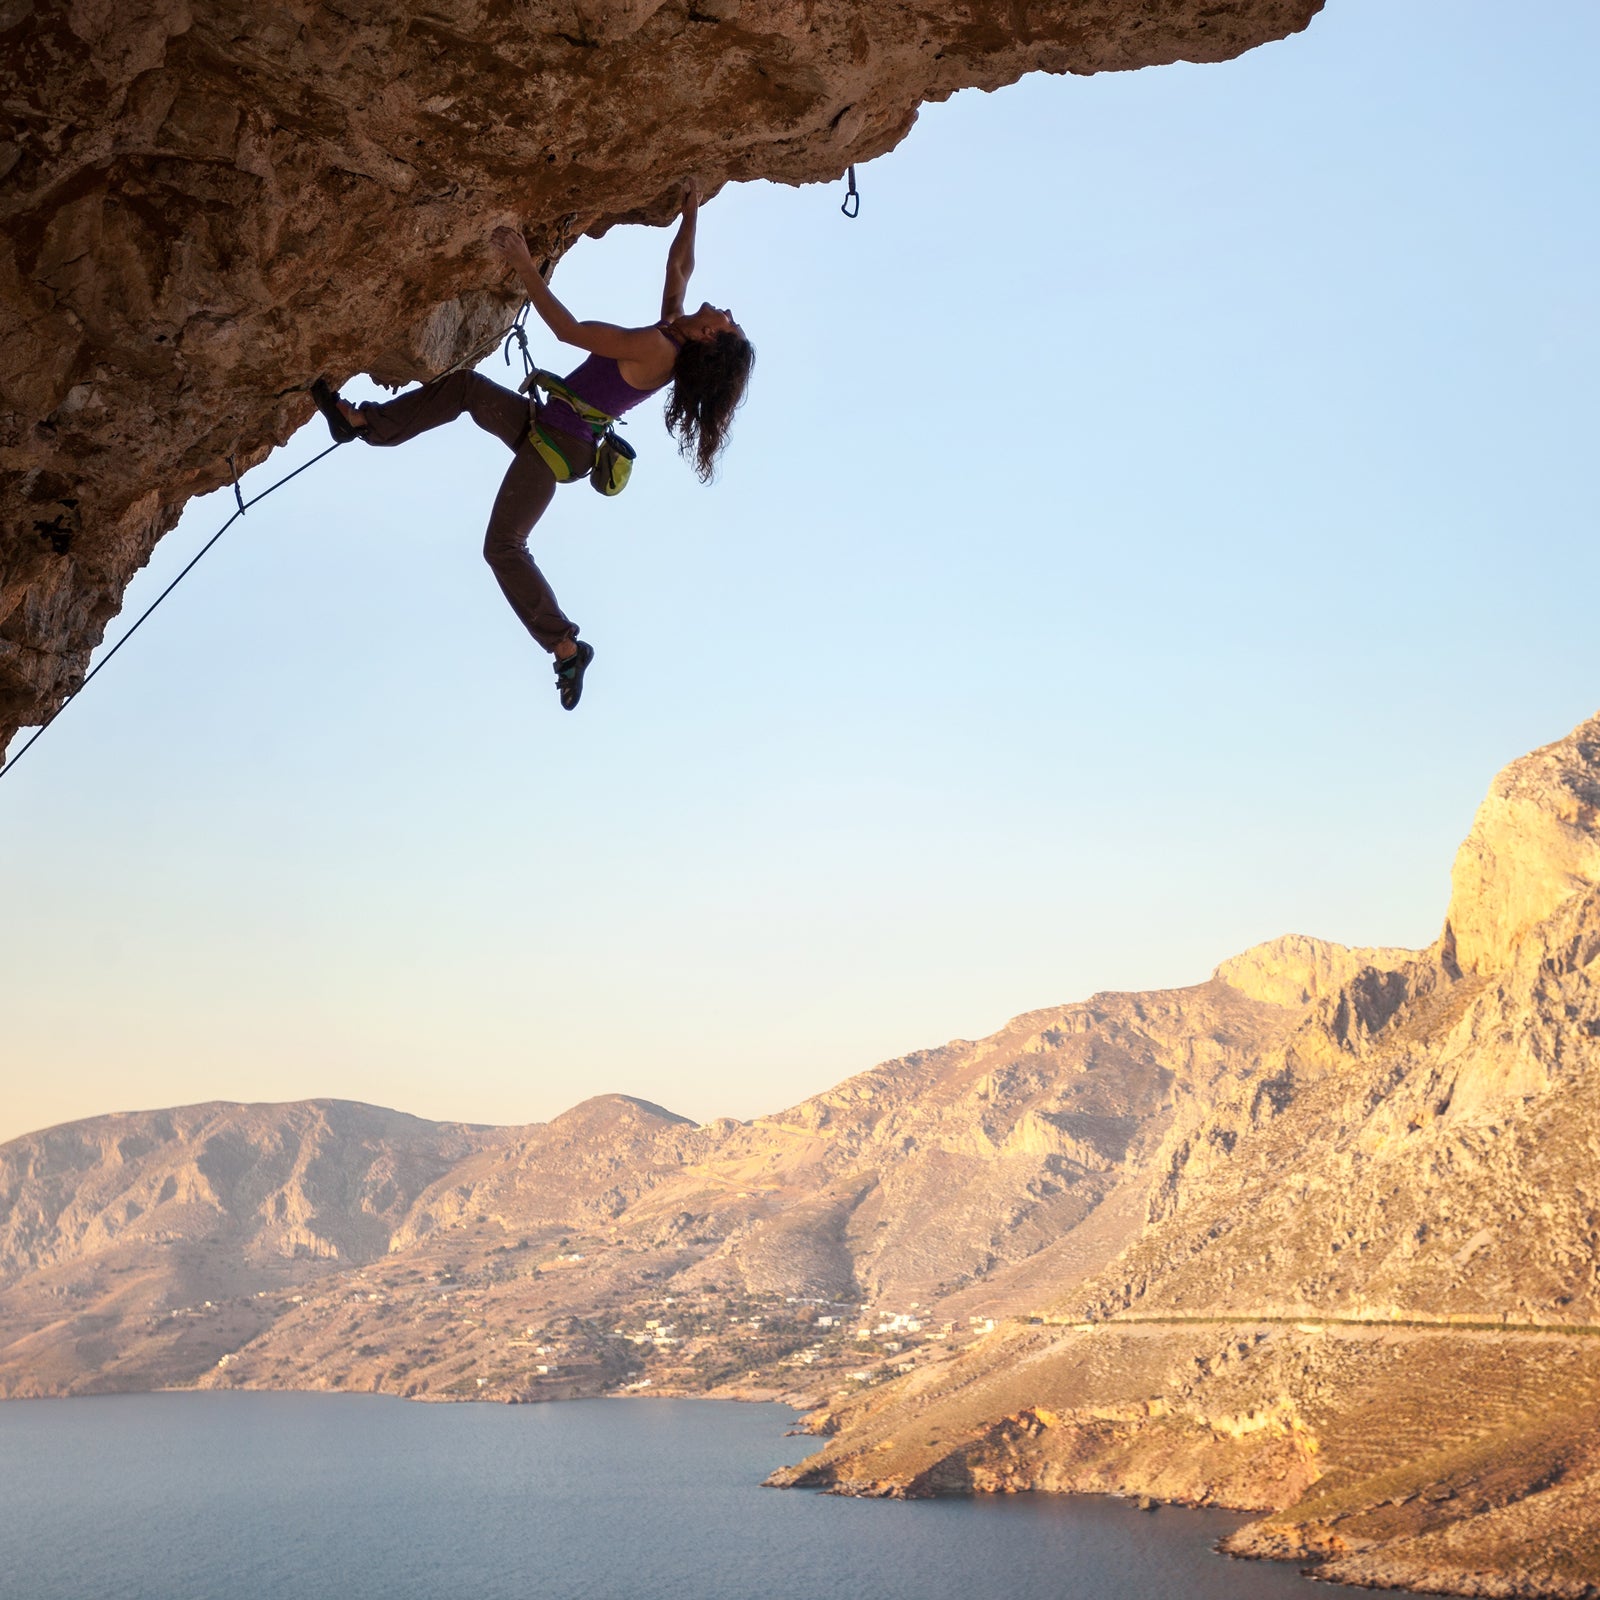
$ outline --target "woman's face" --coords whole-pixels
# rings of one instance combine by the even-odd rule
[[[741,331],[728,309],[714,307],[707,301],[697,311],[683,318],[682,328],[690,337],[697,339],[709,339],[723,332],[737,332]]]

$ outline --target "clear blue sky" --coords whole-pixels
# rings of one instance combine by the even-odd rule
[[[843,220],[838,188],[728,190],[704,213],[696,292],[733,308],[757,341],[760,365],[719,485],[700,489],[647,413],[636,480],[619,502],[569,488],[535,535],[535,552],[599,653],[580,711],[568,716],[477,552],[505,454],[465,422],[395,453],[352,446],[248,516],[0,789],[6,1080],[0,1137],[85,1114],[214,1098],[356,1097],[439,1118],[541,1120],[596,1091],[636,1093],[698,1118],[771,1112],[881,1059],[1095,991],[1197,982],[1226,955],[1281,932],[1420,946],[1440,928],[1452,854],[1496,768],[1600,707],[1596,510],[1597,8],[1583,0],[1333,0],[1305,34],[1222,66],[1027,83],[929,108],[903,147],[862,170],[862,217]],[[625,229],[574,250],[555,282],[578,313],[643,322],[654,315],[665,232]],[[128,595],[130,619],[228,513],[223,495],[196,504]],[[319,423],[246,480],[259,487],[323,445]]]

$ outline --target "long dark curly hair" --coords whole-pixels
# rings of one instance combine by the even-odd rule
[[[743,401],[755,359],[754,348],[742,333],[724,330],[707,339],[689,339],[679,351],[674,368],[672,390],[665,409],[665,424],[677,436],[680,453],[693,465],[700,480],[709,484],[714,474],[716,460],[726,443],[734,412]]]

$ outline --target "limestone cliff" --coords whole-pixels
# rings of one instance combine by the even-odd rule
[[[1452,872],[1453,892],[1447,920],[1447,937],[1463,973],[1492,973],[1511,964],[1525,935],[1545,921],[1569,898],[1600,880],[1600,716],[1587,721],[1566,738],[1513,762],[1497,777],[1457,855]]]
[[[1336,994],[1365,969],[1389,970],[1409,960],[1416,952],[1394,948],[1348,948],[1300,935],[1289,935],[1261,944],[1218,965],[1213,977],[1255,999],[1282,1006],[1302,1007],[1331,994]]]
[[[232,0],[0,1],[0,506],[0,752],[18,725],[40,719],[76,686],[129,581],[190,497],[228,482],[230,455],[243,471],[309,417],[305,386],[319,371],[340,382],[357,370],[397,384],[433,375],[503,331],[513,303],[482,242],[495,223],[519,224],[548,261],[576,237],[624,221],[666,221],[676,183],[693,172],[709,190],[759,177],[794,183],[829,180],[899,142],[923,101],[1011,83],[1027,72],[1088,73],[1179,61],[1217,61],[1304,27],[1322,0],[1046,0],[908,4],[900,0],[532,0],[371,0],[337,9],[291,0],[265,8]]]

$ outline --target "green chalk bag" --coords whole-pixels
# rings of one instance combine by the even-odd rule
[[[629,482],[636,453],[628,442],[611,431],[607,431],[597,444],[593,466],[590,473],[591,486],[598,492],[608,497],[620,494]]]

